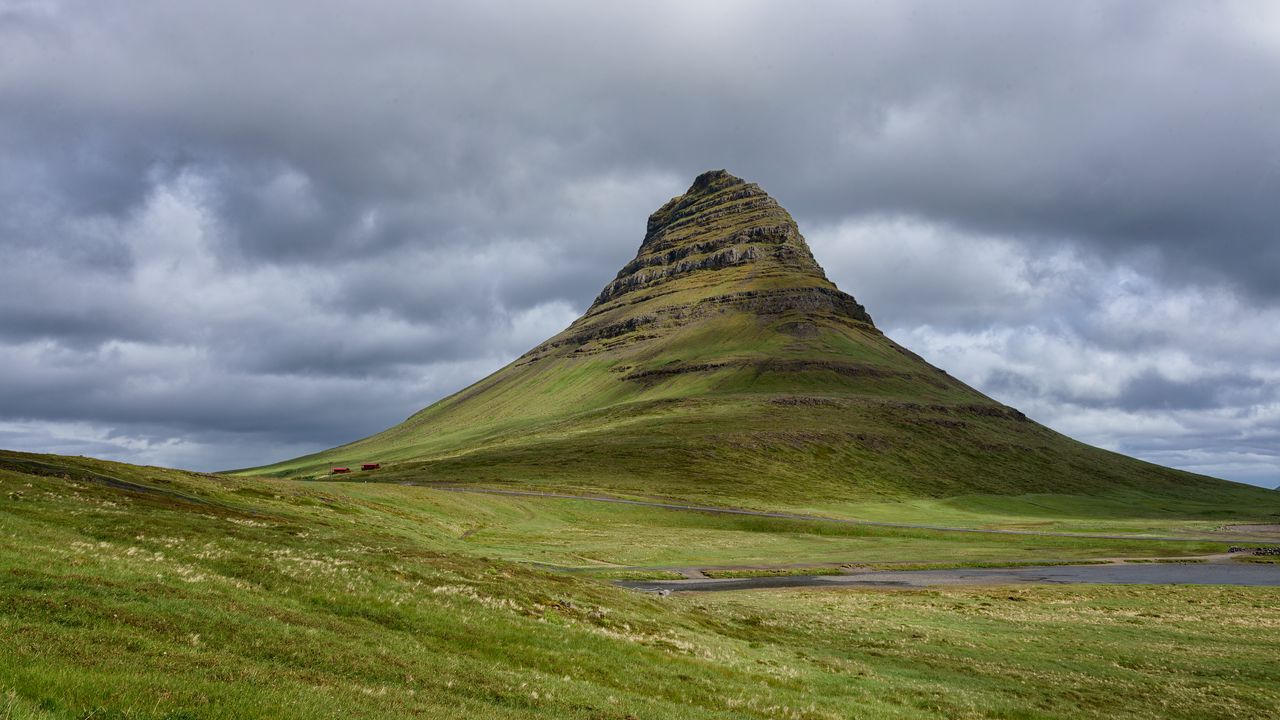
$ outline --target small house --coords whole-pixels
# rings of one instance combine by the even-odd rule
[[[361,467],[362,471],[366,471],[380,469],[380,463],[364,463]]]
[[[346,467],[334,467],[331,471],[332,474],[344,474],[350,472],[350,468]]]

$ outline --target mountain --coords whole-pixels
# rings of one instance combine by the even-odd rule
[[[670,200],[650,216],[638,254],[606,285],[582,318],[500,370],[377,435],[320,453],[241,473],[286,476],[323,475],[330,466],[379,461],[387,468],[366,478],[525,484],[640,494],[745,500],[870,501],[966,495],[1047,495],[1100,498],[1128,505],[1143,499],[1249,503],[1261,492],[1254,488],[1165,468],[1078,443],[971,388],[882,334],[864,307],[828,280],[788,212],[758,186],[721,170],[700,174],[686,193]]]

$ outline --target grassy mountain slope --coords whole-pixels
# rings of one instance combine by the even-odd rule
[[[281,476],[321,475],[332,465],[379,461],[389,465],[383,479],[506,482],[778,505],[802,500],[817,505],[931,497],[1040,494],[1064,497],[1104,497],[1126,506],[1159,499],[1218,507],[1252,507],[1256,502],[1280,511],[1280,499],[1257,489],[1151,465],[1073,441],[992,400],[931,365],[882,334],[862,306],[827,280],[789,214],[756,186],[718,170],[700,175],[687,193],[670,201],[651,216],[641,248],[578,321],[498,372],[377,435],[322,453],[243,472]]]
[[[495,546],[474,546],[477,525],[540,512],[544,504],[394,485],[227,478],[78,458],[0,452],[0,717],[8,720],[242,718],[685,718],[1188,718],[1257,717],[1280,705],[1280,670],[1258,659],[1275,653],[1280,617],[1273,588],[1086,586],[775,592],[656,598],[576,577],[485,558]],[[712,531],[772,534],[765,521],[735,530],[699,514],[665,514],[685,524],[669,537],[705,540]],[[654,522],[620,507],[600,517],[565,518],[573,525]],[[583,540],[559,534],[536,542],[568,553]],[[877,544],[909,548],[915,537],[884,534]],[[953,556],[936,542],[925,549],[936,559]],[[957,559],[977,538],[959,534]],[[1035,546],[1041,539],[1020,538],[1007,546]],[[798,532],[779,524],[780,539]]]

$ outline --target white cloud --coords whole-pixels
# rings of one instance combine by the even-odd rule
[[[891,336],[956,376],[1058,430],[1083,441],[1200,472],[1211,469],[1245,481],[1268,482],[1280,473],[1280,452],[1242,452],[1249,435],[1280,436],[1280,421],[1274,409],[1280,400],[1280,333],[1280,305],[1260,304],[1223,285],[1171,284],[1137,266],[1105,261],[1066,244],[1051,252],[1015,237],[977,236],[920,219],[874,217],[850,219],[808,234],[816,253],[836,283],[855,292]]]

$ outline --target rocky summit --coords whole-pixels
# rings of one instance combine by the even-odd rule
[[[324,475],[332,467],[375,461],[383,465],[372,479],[493,483],[751,502],[806,498],[818,503],[891,500],[971,494],[1089,498],[1091,502],[1133,503],[1135,497],[1193,499],[1209,487],[1217,493],[1254,492],[1231,483],[1164,468],[1078,443],[967,386],[882,334],[864,307],[828,280],[789,213],[759,186],[720,170],[700,174],[685,193],[670,200],[649,217],[638,252],[601,291],[582,317],[508,366],[377,435],[338,448],[248,472],[303,477]]]
[[[824,275],[790,214],[758,186],[719,170],[700,174],[686,193],[671,200],[649,217],[646,235],[637,254],[600,293],[585,315],[562,333],[520,358],[526,363],[554,352],[591,353],[661,338],[677,328],[700,322],[715,314],[738,312],[774,317],[792,314],[831,323],[874,327],[870,316],[854,298],[840,291]],[[814,331],[813,323],[805,321],[785,329],[794,334]]]
[[[608,309],[654,297],[674,279],[696,274],[702,286],[714,289],[728,279],[722,274],[699,271],[715,271],[736,266],[750,266],[751,276],[782,278],[789,284],[825,295],[838,294],[856,306],[850,297],[837,292],[818,265],[790,215],[754,183],[748,183],[721,170],[701,174],[685,195],[674,198],[648,218],[647,232],[635,259],[622,268],[615,279],[601,292],[586,316],[591,317]],[[864,323],[871,320],[859,307],[857,314]]]

